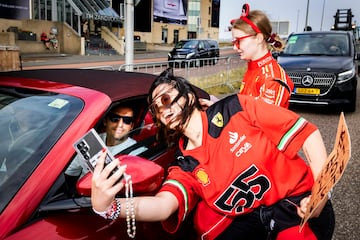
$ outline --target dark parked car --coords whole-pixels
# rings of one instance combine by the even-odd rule
[[[146,151],[137,156],[124,155],[122,161],[127,164],[127,173],[133,176],[134,196],[154,194],[161,185],[166,169],[173,158],[174,149],[168,147],[155,136],[157,130],[148,111],[147,96],[148,90],[155,76],[149,74],[82,69],[51,69],[0,73],[0,234],[1,239],[128,239],[125,220],[121,219],[113,222],[100,217],[92,211],[90,200],[91,186],[91,172],[79,179],[76,186],[66,180],[64,172],[76,155],[72,144],[93,127],[99,132],[104,131],[102,123],[104,116],[113,105],[122,102],[127,102],[132,105],[136,113],[134,122],[135,129],[130,136],[139,142],[129,148],[146,146]],[[192,239],[193,233],[190,227],[185,224],[184,229],[173,235],[166,233],[162,228],[160,223],[137,222],[136,239]],[[204,92],[199,90],[204,97],[209,96]],[[123,150],[119,155],[127,151]]]
[[[351,32],[343,31],[331,31],[311,32],[295,33],[291,34],[288,38],[287,44],[283,52],[278,55],[277,60],[294,82],[295,87],[290,100],[290,105],[306,105],[336,107],[335,110],[351,111],[355,111],[356,105],[357,71],[357,66],[359,57],[359,53],[356,52],[355,44],[355,40]]]
[[[219,49],[218,42],[214,40],[206,39],[205,40],[199,39],[191,39],[187,40],[182,40],[178,42],[175,46],[168,54],[169,65],[172,66],[175,64],[184,65],[184,64],[193,65],[197,67],[201,66],[206,63],[212,64],[216,64],[218,60],[219,56]]]

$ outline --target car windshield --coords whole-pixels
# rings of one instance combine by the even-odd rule
[[[4,208],[12,197],[13,197],[35,168],[42,160],[46,154],[58,140],[60,137],[79,113],[83,107],[83,102],[79,99],[65,95],[27,89],[6,87],[0,87],[0,131],[1,135],[0,142],[0,213]]]
[[[338,56],[349,56],[350,54],[349,40],[346,34],[327,33],[323,33],[315,34],[310,33],[308,34],[303,34],[293,35],[289,37],[287,44],[284,50],[283,54],[290,55],[315,55]]]
[[[178,49],[182,48],[185,49],[192,49],[196,48],[198,42],[194,40],[189,40],[191,41],[181,41],[176,44],[175,48]]]

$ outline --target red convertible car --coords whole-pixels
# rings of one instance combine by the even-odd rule
[[[125,220],[121,219],[113,221],[103,219],[92,211],[90,199],[91,172],[78,180],[75,193],[70,191],[64,172],[76,155],[72,144],[92,128],[102,132],[101,124],[105,114],[115,104],[128,101],[136,109],[135,126],[132,137],[136,138],[138,147],[146,147],[146,151],[137,156],[126,156],[129,174],[133,176],[135,196],[153,194],[160,188],[168,164],[174,160],[173,154],[174,149],[167,147],[164,142],[156,138],[156,129],[148,112],[146,99],[149,87],[156,76],[148,74],[84,69],[50,69],[46,70],[37,70],[6,72],[0,72],[0,239],[128,239]],[[137,231],[135,239],[193,239],[193,231],[189,220],[178,233],[171,235],[166,233],[159,222],[137,222]]]

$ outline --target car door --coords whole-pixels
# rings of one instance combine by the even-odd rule
[[[201,40],[200,39],[198,46],[198,50],[199,58],[206,58],[208,57],[208,53],[205,43],[205,41]]]
[[[94,213],[91,207],[90,195],[91,181],[92,174],[90,172],[75,183],[69,182],[64,173],[67,168],[67,165],[56,179],[47,190],[40,204],[25,224],[4,239],[8,239],[109,239],[128,239],[125,219],[120,219],[116,221],[105,220]],[[154,194],[156,190],[160,187],[164,177],[164,168],[173,160],[174,150],[168,148],[162,144],[155,138],[156,132],[152,119],[147,110],[147,105],[133,104],[142,107],[136,111],[141,115],[137,122],[137,126],[132,137],[136,137],[141,146],[148,148],[138,156],[131,156],[125,155],[121,156],[128,166],[128,173],[133,176],[134,196]],[[188,239],[189,235],[172,235],[164,231],[160,222],[136,222],[137,231],[136,236],[137,239],[151,240],[164,239]],[[63,147],[63,151],[65,148],[72,148],[72,144],[77,139],[68,139],[67,143]],[[100,132],[102,117],[94,127]],[[60,161],[61,155],[57,158],[51,157],[54,164],[58,161]],[[58,173],[48,171],[47,175]],[[146,102],[146,97],[140,102],[142,103]],[[178,234],[188,234],[188,231]],[[46,163],[51,159],[45,159]],[[69,164],[72,159],[68,159]],[[118,194],[122,196],[123,192]]]

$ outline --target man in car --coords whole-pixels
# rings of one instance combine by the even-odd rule
[[[134,110],[129,106],[124,104],[120,104],[113,107],[108,113],[103,121],[103,124],[105,128],[105,132],[98,134],[113,155],[117,154],[136,143],[136,141],[129,136],[129,132],[133,129],[134,125]],[[66,170],[65,175],[66,179],[70,186],[73,186],[73,183],[76,183],[77,179],[85,175],[89,171],[83,161],[78,154],[73,160]],[[138,155],[147,149],[144,147],[140,147],[130,152],[129,155]]]

